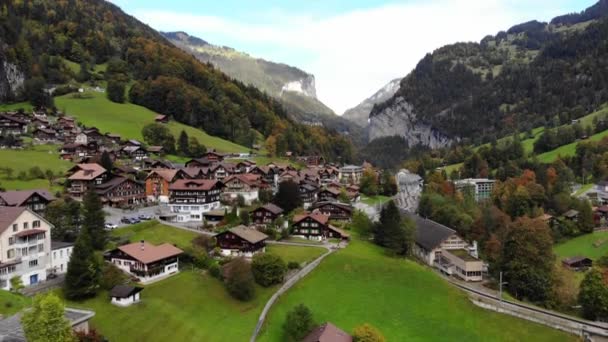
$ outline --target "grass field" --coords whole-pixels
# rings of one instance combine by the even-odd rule
[[[365,204],[373,206],[375,205],[379,205],[389,201],[390,197],[379,195],[374,196],[370,197],[364,196],[362,194],[361,198],[361,202],[365,203]]]
[[[10,291],[0,290],[0,315],[4,316],[8,316],[12,315],[16,313],[31,303],[31,298],[9,292]]]
[[[576,256],[584,256],[595,260],[604,255],[608,255],[608,232],[595,232],[597,233],[587,234],[580,236],[559,244],[554,247],[554,251],[560,259]],[[598,247],[594,247],[593,245],[596,241],[600,241],[605,239],[605,243]]]
[[[239,341],[247,341],[256,323],[258,316],[267,300],[275,289],[256,286],[256,296],[254,300],[245,303],[235,300],[229,295],[220,281],[205,274],[195,271],[183,271],[177,275],[154,284],[148,285],[141,294],[142,303],[123,309],[110,304],[107,293],[100,293],[95,298],[81,302],[67,302],[67,306],[91,309],[97,313],[90,323],[112,342],[129,341],[206,341],[210,342]]]
[[[144,240],[153,244],[159,244],[167,242],[173,243],[179,247],[186,247],[191,246],[192,241],[198,234],[181,229],[165,225],[157,221],[149,221],[113,230],[111,235],[115,237],[127,237],[132,242],[137,242],[141,240]]]
[[[346,331],[352,331],[354,327],[367,322],[379,328],[389,341],[575,341],[576,337],[539,325],[512,317],[484,310],[471,304],[464,294],[452,287],[428,269],[413,262],[387,257],[381,249],[368,243],[354,240],[349,247],[330,256],[314,271],[283,296],[272,310],[259,340],[265,342],[283,341],[282,328],[287,311],[302,302],[311,309],[315,320],[320,323],[330,321]]]
[[[121,135],[122,139],[127,138],[142,140],[141,130],[145,125],[153,122],[157,114],[144,107],[128,103],[120,104],[109,101],[104,93],[90,92],[83,98],[74,97],[74,94],[69,94],[55,98],[55,103],[58,108],[68,114],[75,117],[80,122],[88,126],[94,126],[98,128],[104,133],[109,132]],[[190,137],[194,136],[208,148],[214,148],[222,152],[246,152],[250,149],[220,138],[209,135],[203,131],[171,120],[168,126],[176,138],[183,129]]]
[[[293,261],[297,262],[300,264],[304,263],[308,263],[312,261],[321,255],[326,251],[324,248],[314,247],[298,246],[276,245],[266,245],[266,252],[278,255],[287,263]]]
[[[576,152],[576,147],[580,141],[577,141],[560,147],[550,151],[543,153],[538,156],[539,161],[545,163],[550,163],[556,160],[559,156],[564,157],[570,156],[574,156]],[[588,140],[594,141],[598,141],[602,139],[608,135],[608,130],[601,132],[591,136]]]
[[[38,166],[44,171],[48,169],[52,171],[56,174],[63,174],[71,167],[72,163],[60,159],[57,149],[58,145],[35,145],[30,149],[15,150],[9,149],[0,149],[0,161],[2,161],[2,166],[6,166],[13,169],[13,174],[9,180],[5,173],[0,173],[0,184],[8,190],[21,190],[39,188],[49,188],[49,184],[48,180],[42,179],[19,179],[17,174],[21,171],[27,172],[31,167]],[[60,189],[60,187],[53,187],[53,191]]]

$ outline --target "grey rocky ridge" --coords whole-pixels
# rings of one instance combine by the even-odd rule
[[[8,100],[14,99],[18,93],[22,90],[24,84],[25,76],[21,70],[14,64],[6,60],[1,50],[0,51],[0,102],[5,102]]]
[[[342,117],[353,122],[361,127],[365,128],[368,126],[369,116],[375,104],[382,103],[393,97],[399,88],[401,79],[399,78],[391,81],[379,90],[373,95],[354,107],[345,111]]]

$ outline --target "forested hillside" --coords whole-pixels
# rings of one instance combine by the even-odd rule
[[[411,113],[400,113],[404,101],[411,105],[418,124],[430,125],[433,129],[450,138],[467,138],[476,142],[489,141],[517,130],[524,131],[557,120],[562,124],[592,112],[608,101],[608,21],[604,19],[608,11],[608,1],[601,0],[598,4],[579,14],[572,14],[556,18],[550,24],[533,21],[515,26],[494,36],[488,36],[479,43],[459,43],[443,47],[425,56],[411,73],[401,82],[401,86],[393,98],[375,107],[371,114],[372,121],[387,115],[397,117]]]
[[[280,154],[288,150],[302,154],[320,152],[331,158],[341,157],[348,160],[352,157],[351,144],[338,133],[297,124],[287,116],[280,103],[257,89],[234,80],[207,64],[203,64],[166,41],[160,34],[120,10],[117,6],[103,0],[18,1],[3,1],[0,10],[0,38],[4,43],[0,48],[0,91],[1,101],[28,99],[36,105],[52,105],[43,90],[66,84],[75,77],[81,83],[102,84],[119,94],[126,88],[131,102],[171,116],[178,121],[203,129],[208,133],[248,146],[252,145],[258,131],[265,137],[270,151]],[[93,74],[89,73],[90,65],[106,64],[107,71]],[[71,62],[80,64],[80,72],[75,72],[68,67]],[[13,85],[22,78],[26,81],[18,89]],[[70,91],[63,87],[58,87],[63,91]],[[115,101],[125,100],[118,96]]]

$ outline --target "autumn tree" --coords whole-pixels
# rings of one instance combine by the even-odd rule
[[[45,295],[37,295],[34,299],[31,309],[24,311],[21,321],[24,333],[27,341],[34,342],[70,342],[75,340],[69,320],[65,317],[64,306],[59,297],[51,292]]]
[[[608,318],[608,288],[604,282],[601,272],[596,269],[591,269],[586,275],[580,286],[580,291],[578,297],[579,303],[581,304],[584,317],[591,320],[604,320]]]
[[[368,196],[374,196],[378,194],[378,182],[376,174],[373,170],[365,170],[361,178],[360,183],[360,191],[364,194]]]
[[[385,338],[379,330],[373,326],[367,323],[359,326],[354,329],[353,334],[353,342],[385,342],[386,340]]]

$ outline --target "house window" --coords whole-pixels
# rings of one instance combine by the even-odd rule
[[[63,250],[60,250],[60,258],[63,258]]]
[[[44,252],[44,244],[38,244],[38,252]]]
[[[32,268],[38,266],[38,260],[36,259],[34,260],[30,260],[29,263],[29,267]]]
[[[56,251],[54,251],[53,254],[53,259],[56,259],[57,258],[56,253]]]
[[[39,228],[40,226],[40,222],[39,220],[35,220],[34,222],[33,220],[33,228]]]
[[[21,255],[23,256],[27,256],[28,254],[28,248],[26,247],[24,248],[22,248],[21,251]]]
[[[14,243],[14,237],[9,237],[8,243],[9,245],[13,245]]]
[[[13,232],[17,232],[18,230],[18,224],[13,224],[12,228],[13,230]]]
[[[7,252],[7,258],[10,259],[14,258],[15,256],[15,250],[13,249],[9,249]]]
[[[23,225],[23,229],[28,229],[28,222],[24,222]]]

